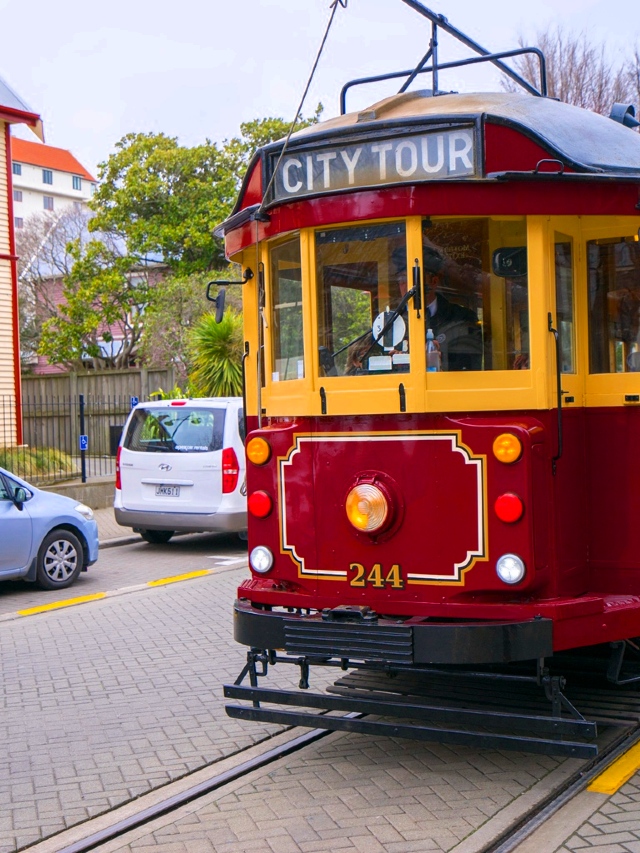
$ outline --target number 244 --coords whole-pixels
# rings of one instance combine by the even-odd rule
[[[400,573],[400,565],[394,564],[386,575],[384,575],[381,564],[375,564],[368,575],[364,566],[357,563],[353,563],[349,565],[350,571],[355,572],[355,576],[350,579],[350,585],[356,587],[365,587],[369,585],[375,588],[383,588],[387,586],[397,589],[403,589],[405,585]]]

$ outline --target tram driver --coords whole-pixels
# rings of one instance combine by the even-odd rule
[[[458,265],[447,260],[435,247],[425,244],[423,248],[423,261],[424,289],[426,308],[426,330],[432,329],[435,343],[441,354],[441,370],[448,371],[482,370],[482,334],[478,318],[474,311],[447,299],[442,292],[450,275],[454,276]],[[402,296],[407,292],[407,279],[406,256],[404,250],[396,249],[392,254],[392,261],[396,269],[396,278]]]

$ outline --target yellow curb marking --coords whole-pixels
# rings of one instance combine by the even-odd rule
[[[66,600],[19,611],[17,611],[19,615],[29,615],[77,604],[100,599],[106,597],[106,592],[102,592],[86,596]]]
[[[593,780],[586,790],[606,794],[614,794],[625,782],[629,780],[640,767],[640,742],[632,747],[615,761]]]
[[[181,575],[148,582],[147,585],[154,586],[163,585],[188,579],[207,575],[211,573],[211,570],[201,570]]]

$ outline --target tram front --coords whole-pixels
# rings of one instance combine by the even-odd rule
[[[538,660],[590,640],[575,627],[592,612],[587,546],[583,541],[586,498],[575,469],[585,449],[582,395],[570,396],[576,376],[575,280],[580,227],[609,209],[618,225],[637,235],[638,176],[629,175],[629,163],[640,164],[640,138],[621,124],[549,99],[513,94],[441,95],[411,91],[294,134],[284,150],[282,142],[263,149],[253,160],[234,213],[224,226],[228,257],[242,265],[245,274],[244,299],[250,577],[241,584],[235,608],[235,637],[248,647],[251,680],[283,651],[301,667],[303,687],[310,664],[403,671],[452,664],[479,665]],[[629,628],[611,620],[601,639],[616,640]],[[563,372],[566,420],[558,417],[558,377]],[[569,539],[558,545],[557,525]]]

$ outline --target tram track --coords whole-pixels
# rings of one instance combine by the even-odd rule
[[[249,748],[248,752],[257,753],[246,759],[232,764],[233,759],[242,758],[246,751],[221,761],[225,769],[207,778],[201,778],[206,771],[211,772],[215,765],[199,770],[168,786],[173,790],[180,783],[181,790],[159,798],[159,790],[140,798],[137,810],[135,800],[77,826],[25,848],[33,853],[81,853],[99,849],[114,850],[113,842],[126,842],[127,836],[162,818],[169,818],[187,806],[194,806],[209,795],[245,778],[279,760],[301,752],[334,732],[319,728],[285,739],[263,752],[258,752],[268,741]],[[483,845],[475,848],[478,853],[511,853],[547,820],[587,787],[606,767],[640,741],[640,726],[624,728],[607,744],[603,746],[599,755],[583,765],[554,787],[552,791]],[[269,740],[286,738],[297,730],[290,729]],[[191,785],[186,784],[194,776],[201,780]],[[150,805],[144,806],[152,795],[155,801]],[[359,714],[345,715],[352,718],[363,716]]]

